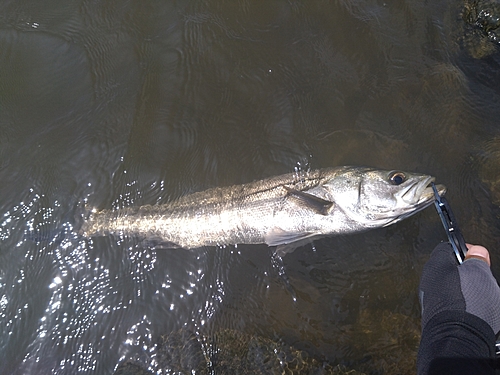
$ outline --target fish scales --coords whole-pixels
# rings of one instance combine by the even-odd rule
[[[187,248],[192,248],[208,245],[217,245],[243,243],[263,243],[265,235],[275,223],[273,219],[279,210],[286,210],[285,203],[288,193],[284,185],[301,191],[316,187],[329,178],[341,168],[332,168],[313,171],[304,176],[298,176],[294,173],[269,178],[265,180],[225,187],[219,187],[181,197],[177,200],[167,204],[130,207],[119,210],[105,210],[92,214],[84,227],[84,235],[91,236],[111,234],[131,235],[156,239]]]
[[[348,233],[389,225],[405,218],[432,204],[434,195],[430,183],[435,180],[431,176],[398,171],[389,171],[366,167],[352,167],[348,166],[311,171],[303,176],[291,173],[245,184],[215,188],[187,195],[167,204],[125,208],[118,210],[104,210],[92,213],[82,226],[82,233],[87,236],[113,235],[134,236],[158,240],[172,247],[192,248],[217,245],[266,243],[271,246],[277,246],[282,255],[294,247],[288,245],[331,234]],[[445,186],[438,185],[439,194],[444,194]]]

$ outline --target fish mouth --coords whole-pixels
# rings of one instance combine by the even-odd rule
[[[403,190],[399,198],[403,201],[406,207],[402,209],[402,212],[384,224],[383,226],[387,226],[405,219],[430,206],[435,201],[434,191],[431,184],[435,181],[435,177],[428,177],[410,185]],[[444,195],[446,191],[446,187],[441,184],[435,185],[435,186],[440,196]]]
[[[400,197],[404,203],[409,205],[413,208],[425,205],[432,203],[435,197],[434,192],[431,184],[435,181],[434,177],[429,176],[429,177],[423,179],[408,186],[402,193]],[[446,191],[446,187],[441,184],[435,185],[435,186],[440,196],[444,195]]]
[[[435,180],[435,178],[431,177],[428,182],[422,190],[421,192],[421,196],[418,203],[416,204],[431,202],[431,203],[434,201],[435,197],[434,190],[432,186],[432,184]],[[439,185],[435,185],[435,187],[439,195],[439,196],[443,196],[446,192],[447,190],[445,186],[441,184],[437,184]]]
[[[385,225],[386,226],[404,219],[411,216],[429,206],[434,202],[435,198],[432,184],[435,180],[435,178],[430,176],[410,185],[403,190],[400,197],[406,206],[403,213],[399,215]],[[446,187],[441,184],[435,185],[435,186],[440,196],[444,195],[446,191]]]

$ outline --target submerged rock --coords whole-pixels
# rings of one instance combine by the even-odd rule
[[[166,371],[173,371],[171,373],[208,374],[207,367],[207,361],[204,349],[200,340],[193,332],[185,329],[181,329],[168,335],[165,335],[160,338],[159,348],[157,357],[158,367]]]
[[[472,26],[471,30],[464,35],[463,41],[471,56],[475,58],[483,58],[495,52],[496,48],[495,44],[500,44],[500,2],[493,0],[466,0],[462,16],[465,22]]]
[[[281,342],[254,335],[245,334],[231,329],[223,329],[212,335],[200,337],[190,331],[182,329],[168,335],[162,336],[158,345],[157,366],[162,373],[171,374],[195,374],[199,375],[212,374],[236,374],[240,375],[261,374],[305,374],[318,375],[322,374],[339,375],[363,375],[363,373],[348,369],[344,366],[339,364],[334,366],[323,360],[312,357],[304,351],[287,346]],[[131,362],[126,362],[119,366],[114,375],[143,375],[151,373],[139,365]]]
[[[496,137],[485,143],[479,156],[478,166],[477,170],[481,181],[488,187],[490,194],[490,198],[493,204],[500,206],[500,137]]]
[[[114,375],[149,375],[152,373],[142,368],[141,366],[128,361],[120,365],[114,373]]]

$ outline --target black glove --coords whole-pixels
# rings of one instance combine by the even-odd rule
[[[444,311],[464,311],[478,317],[486,322],[492,329],[495,335],[500,331],[500,289],[488,265],[485,261],[473,258],[465,260],[462,265],[458,265],[450,243],[442,243],[435,248],[429,260],[425,266],[421,279],[419,294],[422,311],[422,329],[437,314]]]

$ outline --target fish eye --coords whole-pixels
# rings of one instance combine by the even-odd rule
[[[404,173],[403,172],[395,171],[397,172],[393,172],[389,175],[389,179],[392,185],[399,185],[406,181],[406,177]]]

